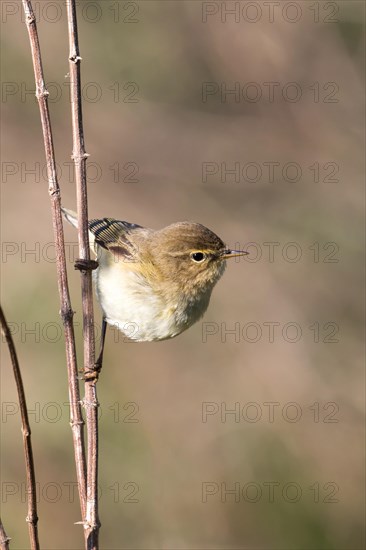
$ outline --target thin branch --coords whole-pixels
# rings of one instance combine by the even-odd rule
[[[32,550],[39,550],[38,528],[37,527],[38,518],[37,511],[36,488],[35,472],[31,439],[31,432],[28,415],[25,394],[20,368],[13,339],[2,309],[0,305],[0,318],[1,330],[8,347],[15,379],[21,414],[21,419],[26,471],[26,483],[27,489],[28,511],[27,519],[30,541]],[[3,541],[7,538],[2,536]]]
[[[0,550],[9,550],[9,541],[11,540],[7,535],[4,528],[1,518],[0,519]]]
[[[51,126],[47,100],[48,92],[45,86],[37,28],[31,0],[22,0],[25,13],[25,18],[30,40],[36,87],[36,96],[38,100],[43,134],[47,167],[48,187],[51,203],[51,207],[56,254],[57,277],[61,308],[60,314],[63,321],[66,351],[70,407],[70,423],[72,431],[79,495],[82,518],[84,519],[86,512],[86,466],[84,440],[83,421],[80,398],[73,320],[74,313],[71,306],[68,284],[63,227],[61,211],[61,196],[58,182]]]
[[[95,267],[90,260],[90,255],[88,231],[88,213],[86,171],[86,162],[88,155],[85,150],[82,117],[80,66],[81,60],[79,49],[76,10],[75,0],[66,0],[68,20],[69,48],[69,60],[70,84],[73,139],[73,157],[75,169],[78,221],[79,258],[77,265],[81,273],[81,284],[83,315],[84,356],[85,392],[84,402],[86,409],[87,431],[87,506],[84,527],[88,534],[88,549],[97,549],[99,545],[99,532],[100,524],[98,514],[98,404],[96,388],[97,376],[95,365],[95,349],[93,304],[92,281],[91,270]]]

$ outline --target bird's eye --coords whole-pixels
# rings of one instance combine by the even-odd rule
[[[206,254],[202,252],[195,252],[191,254],[191,259],[197,263],[202,263],[206,258]]]

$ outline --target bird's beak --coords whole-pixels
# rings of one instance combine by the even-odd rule
[[[233,250],[227,249],[223,252],[222,256],[224,260],[236,257],[248,255],[249,253],[249,252],[237,250]]]

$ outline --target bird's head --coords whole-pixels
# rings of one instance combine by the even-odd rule
[[[150,243],[150,259],[162,275],[163,280],[169,281],[174,285],[179,287],[182,291],[194,294],[212,288],[222,275],[226,266],[226,260],[234,257],[246,255],[248,252],[228,249],[224,242],[213,232],[199,223],[185,222],[178,222],[155,232]]]

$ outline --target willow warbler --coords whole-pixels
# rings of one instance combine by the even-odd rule
[[[247,254],[247,252],[228,249],[222,240],[210,230],[199,223],[183,222],[175,223],[157,231],[134,224],[110,218],[89,220],[89,234],[91,250],[97,255],[98,267],[93,273],[97,297],[103,311],[104,319],[110,324],[115,326],[131,339],[137,341],[157,341],[175,337],[190,327],[203,316],[208,306],[213,288],[224,272],[227,259]],[[70,210],[63,208],[63,214],[67,221],[77,228],[77,214]]]

